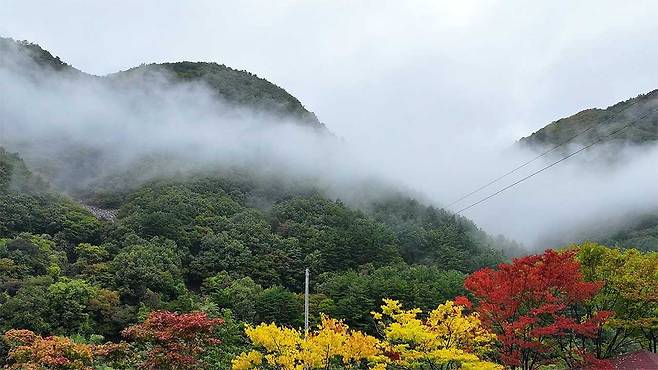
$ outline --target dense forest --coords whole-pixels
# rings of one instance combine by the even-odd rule
[[[4,333],[0,353],[4,366],[16,369],[344,369],[465,369],[607,367],[609,358],[641,348],[655,352],[658,339],[658,254],[629,249],[621,250],[588,243],[513,260],[522,247],[500,236],[490,236],[468,219],[422,201],[397,188],[366,183],[351,189],[360,196],[344,200],[315,180],[247,167],[218,165],[179,166],[187,158],[173,158],[166,153],[150,153],[125,166],[98,171],[108,159],[98,150],[64,138],[46,157],[31,145],[4,137],[0,154],[0,332]],[[174,63],[146,65],[105,77],[85,75],[34,44],[0,38],[0,50],[15,49],[51,72],[130,88],[132,83],[148,87],[162,70],[179,83],[199,82],[211,87],[219,99],[296,121],[319,135],[331,135],[319,120],[286,91],[252,74],[211,63]],[[310,269],[310,333],[304,333],[304,269]],[[0,67],[12,71],[12,61],[0,56]]]
[[[310,268],[317,277],[317,294],[314,299],[329,314],[339,313],[355,326],[367,327],[369,314],[384,297],[400,298],[426,308],[462,291],[463,274],[504,261],[502,253],[494,249],[495,242],[467,220],[403,197],[384,199],[373,204],[367,213],[312,191],[297,194],[248,179],[209,177],[161,180],[146,184],[131,192],[103,197],[106,203],[121,204],[115,220],[100,220],[74,201],[53,191],[40,177],[32,174],[18,156],[2,151],[1,164],[5,178],[2,202],[2,230],[7,249],[32,253],[41,262],[32,261],[16,269],[25,273],[9,280],[19,295],[25,278],[41,276],[51,269],[71,278],[81,279],[118,292],[135,314],[142,303],[154,304],[153,308],[173,308],[203,298],[212,291],[216,297],[226,294],[212,289],[250,289],[244,302],[222,302],[241,319],[261,321],[273,320],[299,324],[302,318],[299,297],[293,293],[301,292],[304,268]],[[424,292],[410,288],[422,282],[436,284],[435,288]],[[103,334],[117,336],[119,327]],[[254,206],[267,203],[272,205],[264,209]],[[48,329],[57,327],[44,323]]]
[[[312,324],[320,321],[320,313],[343,318],[351,327],[373,332],[377,329],[370,315],[386,297],[399,299],[424,309],[433,308],[448,299],[464,293],[463,283],[466,273],[502,262],[505,256],[495,247],[502,245],[467,220],[400,195],[378,200],[362,211],[322,195],[319,190],[303,188],[296,189],[242,173],[189,176],[152,181],[130,190],[94,195],[92,211],[98,214],[100,207],[119,206],[107,219],[99,218],[82,205],[52,188],[43,178],[31,172],[18,155],[1,150],[2,191],[0,195],[0,246],[3,296],[0,305],[3,332],[18,328],[42,335],[75,336],[84,342],[122,339],[122,330],[155,312],[207,312],[230,319],[235,331],[243,323],[273,322],[298,328],[303,322],[303,272],[306,267],[313,271],[311,302]],[[236,336],[236,348],[244,348],[246,339]],[[226,367],[231,354],[224,354],[219,361]]]

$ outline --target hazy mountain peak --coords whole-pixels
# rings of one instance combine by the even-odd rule
[[[212,62],[195,62],[185,61],[181,62],[143,64],[125,71],[117,72],[101,78],[101,80],[120,81],[129,85],[136,83],[135,77],[148,78],[165,73],[174,82],[202,82],[220,97],[230,103],[265,112],[282,119],[291,119],[302,124],[321,129],[325,129],[325,125],[319,121],[315,114],[307,110],[297,98],[293,96],[284,89],[248,71],[234,69],[225,65]],[[10,38],[0,38],[0,65],[19,64],[10,67],[18,68],[30,61],[42,68],[48,68],[58,72],[64,71],[92,77],[88,74],[80,71],[71,66],[38,45],[28,41],[17,41]]]
[[[572,137],[592,127],[592,129],[574,139],[571,143],[582,146],[587,145],[619,129],[632,122],[637,121],[629,127],[618,133],[604,139],[602,143],[631,144],[649,144],[658,141],[658,90],[654,90],[648,93],[617,103],[605,109],[595,108],[586,109],[571,116],[554,121],[530,135],[521,139],[519,143],[533,147],[551,147],[565,142]]]
[[[37,44],[24,40],[20,41],[9,38],[0,37],[0,66],[8,62],[11,55],[17,54],[22,57],[26,57],[41,67],[50,68],[56,71],[79,71],[70,65],[62,61],[59,56],[54,56],[48,51]]]

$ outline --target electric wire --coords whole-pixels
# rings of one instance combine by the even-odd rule
[[[491,194],[454,213],[459,214],[482,203],[507,190],[527,180],[544,171],[549,169],[566,160],[584,151],[601,142],[607,138],[615,135],[633,125],[642,119],[650,115],[651,113],[658,112],[658,110],[652,110],[641,116],[636,118],[629,123],[618,129],[608,134],[603,136],[584,147],[534,172]]]
[[[500,176],[494,179],[482,186],[464,195],[445,206],[445,208],[449,208],[463,200],[485,189],[512,174],[545,156],[545,155],[549,154],[562,147],[576,138],[590,131],[594,128],[609,122],[616,116],[614,115],[605,120],[593,123],[585,129],[581,131],[555,146],[541,153],[535,157],[529,160],[506,172]],[[617,112],[618,115],[628,110],[639,102],[639,98],[629,105]]]

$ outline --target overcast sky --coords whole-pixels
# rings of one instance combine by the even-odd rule
[[[503,147],[556,119],[589,107],[604,107],[658,87],[658,21],[658,1],[613,2],[609,1],[352,1],[176,1],[0,0],[0,35],[35,42],[84,72],[102,75],[145,63],[183,60],[219,62],[238,69],[246,69],[285,88],[316,114],[333,132],[349,141],[387,149],[373,151],[375,156],[396,158],[401,172],[413,166],[412,176],[421,190],[438,186],[435,180],[422,184],[423,174],[431,170],[440,157],[454,155],[456,165],[467,152],[486,153],[486,148]],[[478,185],[476,177],[456,186],[462,190]]]

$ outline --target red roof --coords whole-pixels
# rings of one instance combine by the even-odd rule
[[[610,361],[614,369],[621,370],[658,370],[658,354],[647,351],[638,351],[636,352],[628,353],[611,359]]]

